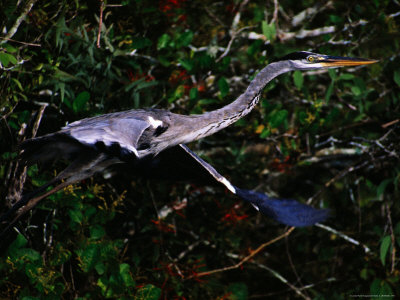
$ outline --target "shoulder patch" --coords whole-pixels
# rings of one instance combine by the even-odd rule
[[[155,120],[152,116],[148,116],[148,120],[150,124],[153,128],[156,128],[163,125],[163,122],[160,120]]]

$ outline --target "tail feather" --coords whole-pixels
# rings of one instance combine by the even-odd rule
[[[30,139],[23,142],[20,146],[21,153],[20,158],[23,163],[28,165],[32,165],[36,163],[44,163],[56,161],[61,158],[71,160],[78,155],[82,150],[87,149],[88,146],[84,145],[75,139],[64,133],[55,133],[36,138]]]

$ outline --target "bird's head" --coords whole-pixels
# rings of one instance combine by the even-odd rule
[[[370,64],[378,62],[378,60],[373,60],[360,58],[350,57],[333,56],[320,54],[304,51],[290,53],[276,61],[288,61],[294,70],[306,70],[328,68],[332,68],[348,66],[356,66]]]

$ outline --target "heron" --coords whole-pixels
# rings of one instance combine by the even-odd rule
[[[310,70],[365,65],[377,62],[377,60],[349,57],[333,56],[304,51],[289,54],[265,66],[254,78],[243,93],[235,100],[222,108],[201,114],[187,115],[176,114],[167,110],[151,108],[145,109],[136,109],[106,114],[83,119],[67,125],[57,132],[26,140],[20,146],[20,161],[28,166],[38,163],[55,161],[61,158],[69,160],[69,165],[53,179],[33,192],[26,194],[6,213],[0,219],[1,223],[17,211],[12,224],[24,213],[32,208],[42,199],[69,185],[90,177],[96,173],[104,171],[115,164],[126,163],[132,168],[149,173],[156,172],[165,162],[164,157],[172,154],[173,158],[182,157],[210,181],[224,186],[232,193],[250,203],[262,213],[285,225],[296,226],[308,226],[325,220],[329,214],[326,209],[316,209],[291,199],[274,199],[263,193],[239,188],[234,185],[209,164],[188,148],[186,144],[211,135],[227,127],[246,115],[257,105],[262,91],[269,82],[281,74],[297,70]],[[47,190],[49,186],[54,186],[51,190]]]

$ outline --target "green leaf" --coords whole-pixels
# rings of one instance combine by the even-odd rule
[[[166,56],[160,55],[159,57],[158,55],[158,60],[162,66],[167,67],[171,65],[171,61],[168,56]]]
[[[391,243],[391,237],[389,236],[385,236],[382,240],[380,247],[380,257],[383,267],[385,264],[386,257],[390,247]]]
[[[334,82],[333,80],[326,91],[325,98],[325,102],[328,103],[330,99],[333,92],[334,86]]]
[[[106,270],[106,268],[103,262],[100,262],[96,264],[94,268],[95,268],[96,272],[100,275],[103,275]]]
[[[136,89],[135,90],[137,91],[142,89],[146,89],[147,88],[152,87],[158,84],[158,82],[154,80],[150,81],[147,81],[141,82],[138,84]]]
[[[81,211],[77,210],[69,210],[68,213],[70,217],[71,221],[75,222],[76,223],[81,224],[83,220],[83,216]]]
[[[97,284],[100,288],[104,297],[107,298],[112,298],[113,294],[112,286],[111,288],[110,285],[110,280],[107,279],[107,277],[103,276],[98,279]]]
[[[131,90],[131,89],[135,87],[141,83],[145,81],[145,78],[141,78],[139,79],[134,81],[125,86],[124,90],[126,91],[124,92],[127,92]]]
[[[264,128],[260,135],[260,138],[265,138],[269,136],[270,136],[271,132],[271,129],[269,127],[265,127],[267,128]]]
[[[210,98],[212,99],[199,99],[201,100],[197,101],[197,105],[202,106],[212,104],[214,104],[218,102],[218,100],[214,99]]]
[[[71,104],[65,97],[65,84],[64,82],[60,82],[56,85],[58,85],[58,88],[60,91],[61,102],[66,104],[65,105],[69,108],[72,108]]]
[[[261,40],[256,40],[252,43],[251,43],[247,50],[247,54],[250,56],[252,56],[257,53],[259,53],[261,52],[260,49],[263,45],[263,41]]]
[[[169,42],[171,41],[171,37],[167,34],[166,33],[164,34],[158,39],[157,48],[159,50],[166,48],[169,46]]]
[[[382,296],[385,296],[384,299],[394,299],[394,294],[390,286],[386,281],[379,279],[375,278],[370,287],[370,292],[372,296],[371,299],[375,300],[382,299]]]
[[[9,44],[5,44],[4,46],[7,52],[11,53],[15,53],[17,52],[17,48],[15,48]]]
[[[13,241],[9,247],[9,249],[15,250],[23,247],[27,244],[27,240],[23,235],[19,234],[15,240]]]
[[[382,181],[379,185],[377,189],[377,197],[379,198],[383,195],[385,191],[387,186],[394,181],[392,180],[394,179],[388,178],[390,179],[386,179]]]
[[[232,300],[247,300],[248,296],[248,289],[246,284],[242,282],[238,282],[240,283],[233,283],[229,285],[228,290],[231,293],[229,299]]]
[[[270,116],[269,123],[272,128],[276,128],[282,124],[286,119],[288,115],[288,111],[284,109],[279,111],[278,111],[273,114],[270,114]]]
[[[7,53],[1,52],[0,53],[0,62],[4,67],[8,67],[9,63],[16,64],[17,64],[17,59],[12,55]]]
[[[148,39],[144,37],[134,37],[132,40],[132,45],[134,49],[142,49],[151,46],[152,44],[151,40]]]
[[[11,78],[13,82],[17,85],[20,91],[23,91],[23,89],[22,85],[19,80],[15,78]]]
[[[333,81],[336,80],[337,76],[336,70],[334,69],[328,69],[328,73],[330,77]]]
[[[83,111],[86,105],[90,98],[90,96],[89,92],[85,91],[84,91],[80,93],[79,93],[77,97],[75,99],[72,105],[74,112],[79,112]]]
[[[76,251],[79,257],[81,269],[85,272],[89,272],[91,270],[97,265],[99,264],[100,260],[100,248],[103,246],[100,244],[89,244],[86,248],[82,249],[80,249]]]
[[[192,61],[188,59],[180,59],[178,60],[181,65],[188,71],[191,71],[193,69],[193,65],[194,66]]]
[[[352,74],[344,73],[346,74],[343,74],[339,76],[339,80],[352,80],[356,77]]]
[[[178,36],[176,39],[176,48],[179,48],[188,46],[191,42],[193,38],[194,34],[192,31],[188,30],[179,35]]]
[[[262,30],[263,34],[267,39],[267,40],[271,41],[275,40],[276,34],[276,30],[275,25],[274,23],[270,24],[269,25],[266,21],[262,21]]]
[[[119,272],[122,279],[125,285],[126,286],[130,287],[134,287],[135,286],[135,282],[132,277],[132,275],[130,271],[130,267],[128,264],[124,263],[119,265]]]
[[[161,295],[161,289],[158,288],[151,284],[149,284],[139,289],[136,294],[134,299],[137,300],[158,300]]]
[[[196,100],[198,97],[198,89],[194,87],[192,88],[191,88],[189,92],[189,96],[191,100]]]
[[[185,93],[185,89],[184,85],[179,85],[175,90],[173,95],[172,96],[169,100],[170,104],[171,103],[177,99],[181,98]]]
[[[368,269],[364,268],[360,271],[360,278],[364,279],[365,280],[369,279],[368,278]]]
[[[105,235],[105,231],[103,227],[99,225],[95,225],[91,227],[90,228],[90,235],[91,239],[96,240],[100,239]]]
[[[355,96],[357,96],[361,95],[361,89],[357,86],[353,86],[352,85],[351,90]]]
[[[27,259],[32,262],[41,260],[41,255],[36,250],[29,248],[22,248],[17,251],[17,252],[19,256],[25,258],[23,259]]]
[[[221,77],[218,81],[218,85],[221,95],[222,98],[226,96],[229,92],[229,85],[227,81],[224,77]]]
[[[295,86],[300,90],[302,88],[304,81],[303,74],[299,71],[295,71],[293,74],[293,78]]]
[[[394,80],[397,85],[400,86],[400,71],[398,70],[397,69],[394,73]]]

